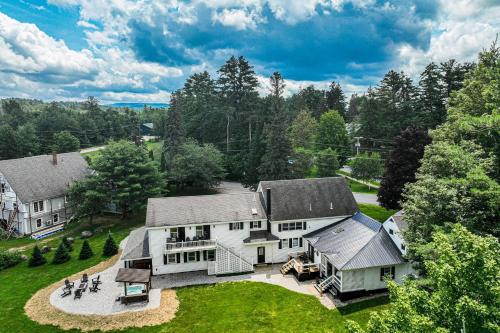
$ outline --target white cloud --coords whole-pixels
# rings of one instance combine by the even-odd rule
[[[405,72],[416,78],[426,65],[432,61],[438,63],[443,62],[452,58],[462,62],[469,62],[477,60],[477,56],[479,51],[490,46],[495,39],[500,27],[500,6],[495,6],[491,7],[486,10],[479,5],[487,0],[478,1],[464,0],[450,2],[443,0],[442,5],[443,11],[438,20],[433,24],[430,42],[426,51],[406,44],[396,45],[396,51],[398,56],[397,60],[399,64]]]
[[[95,25],[87,21],[83,20],[79,20],[76,25],[84,28],[97,29],[99,28]]]
[[[38,74],[42,78],[49,80],[57,77],[58,80],[81,78],[82,77],[89,78],[93,77],[96,73],[95,69],[97,62],[90,51],[85,49],[80,51],[75,51],[68,48],[64,42],[56,40],[46,34],[40,30],[33,24],[22,23],[9,17],[0,12],[0,52],[2,55],[0,58],[0,71],[17,73],[21,75],[27,75]]]
[[[214,11],[212,15],[212,21],[221,23],[222,25],[236,28],[238,30],[254,29],[257,27],[257,23],[259,23],[263,20],[254,12],[249,12],[242,9],[224,9],[220,12]]]

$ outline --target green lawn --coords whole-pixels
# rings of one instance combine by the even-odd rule
[[[146,148],[153,151],[153,156],[155,161],[160,162],[161,154],[162,153],[163,141],[148,141],[144,144],[146,144]]]
[[[263,283],[238,282],[207,286],[190,287],[178,289],[178,295],[181,305],[175,319],[171,322],[157,327],[125,330],[128,332],[283,332],[304,330],[304,326],[314,332],[345,332],[343,323],[347,319],[352,319],[364,325],[370,312],[388,307],[388,300],[384,297],[374,300],[366,301],[337,310],[326,310],[315,297],[292,292],[283,288]],[[144,224],[144,215],[129,220],[121,220],[117,217],[107,216],[97,220],[103,227],[89,241],[95,254],[93,258],[83,261],[77,260],[77,256],[82,243],[81,239],[77,238],[74,245],[75,249],[69,262],[59,265],[48,264],[35,268],[29,268],[26,262],[0,272],[0,298],[2,302],[2,309],[0,313],[1,331],[21,333],[26,332],[64,332],[51,326],[42,326],[28,319],[24,314],[23,305],[36,291],[58,280],[95,265],[104,259],[100,254],[109,229],[117,241],[123,240],[132,228]],[[52,239],[47,243],[52,246],[57,246],[59,239]],[[68,230],[68,235],[76,235],[81,229]],[[46,256],[51,261],[54,251]],[[24,252],[30,254],[30,249]]]
[[[388,210],[384,208],[377,205],[359,203],[358,206],[359,207],[361,212],[371,217],[376,220],[381,221],[379,222],[384,222],[391,216],[398,211],[396,210]]]
[[[336,174],[347,176],[351,176],[351,173],[349,172],[344,171],[340,170],[339,170],[335,172],[338,173]],[[379,186],[380,186],[380,182],[373,180],[368,182],[372,184],[374,185]]]
[[[374,188],[370,188],[366,185],[346,178],[347,181],[350,188],[351,188],[352,192],[363,193],[372,194],[376,195],[378,192],[378,190]]]

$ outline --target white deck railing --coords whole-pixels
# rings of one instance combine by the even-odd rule
[[[217,244],[217,240],[196,240],[198,241],[194,241],[172,242],[167,242],[166,245],[165,250],[168,252],[177,252],[195,248],[215,248]]]

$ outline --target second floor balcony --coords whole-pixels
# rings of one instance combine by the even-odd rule
[[[217,240],[201,240],[185,241],[175,242],[167,240],[166,246],[165,248],[165,252],[170,253],[204,250],[215,249],[217,244]]]

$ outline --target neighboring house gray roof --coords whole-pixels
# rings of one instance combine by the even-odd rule
[[[247,193],[220,194],[192,196],[157,198],[149,198],[146,219],[146,227],[171,226],[193,224],[202,224],[218,222],[231,222],[253,220],[260,220],[267,219],[257,193]]]
[[[149,258],[150,256],[149,248],[148,233],[145,227],[140,228],[132,231],[130,234],[123,252],[122,260],[131,260],[145,258]]]
[[[351,217],[335,223],[329,226],[302,236],[307,240],[319,251],[325,254],[329,260],[336,268],[341,270],[356,269],[404,263],[404,259],[380,223],[359,212]]]
[[[64,196],[67,192],[70,184],[87,176],[90,171],[84,158],[77,152],[57,154],[57,165],[53,165],[53,159],[52,155],[42,155],[17,159],[5,160],[0,161],[0,173],[2,173],[13,190],[22,202],[28,202]]]
[[[404,211],[402,210],[400,210],[391,217],[396,225],[397,225],[399,230],[402,232],[404,232],[408,230],[408,225],[404,218]]]
[[[153,129],[154,125],[153,123],[144,123],[141,125],[150,129]]]
[[[275,221],[286,220],[290,220],[336,216],[347,216],[352,215],[358,211],[355,199],[345,179],[341,177],[330,177],[326,178],[302,179],[270,181],[261,181],[258,188],[262,191],[263,202],[267,202],[267,188],[271,188],[271,220]]]

